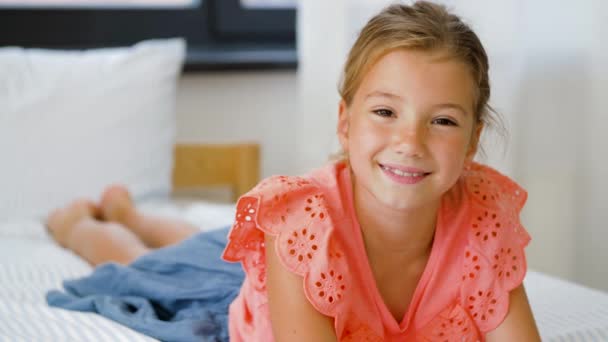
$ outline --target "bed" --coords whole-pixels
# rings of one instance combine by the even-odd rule
[[[0,340],[23,341],[151,341],[154,340],[97,315],[62,310],[48,307],[43,297],[47,290],[60,287],[61,280],[87,274],[90,270],[90,266],[70,252],[57,246],[47,234],[40,220],[33,220],[0,223]],[[138,204],[143,211],[181,218],[198,225],[203,231],[228,226],[234,215],[233,200],[254,185],[259,180],[259,147],[255,144],[219,145],[191,145],[176,146],[173,183],[177,194],[172,201],[149,200]],[[530,270],[524,282],[544,341],[608,341],[608,295],[582,286]],[[228,192],[229,203],[204,200],[193,200],[194,189],[217,188],[222,188]]]
[[[43,223],[43,214],[65,202],[81,195],[93,196],[109,183],[117,179],[129,185],[138,206],[144,211],[186,219],[206,231],[229,225],[234,217],[234,201],[260,180],[260,147],[254,143],[214,145],[200,144],[175,144],[175,97],[179,72],[184,56],[184,41],[174,40],[142,42],[130,48],[84,52],[32,51],[16,48],[0,48],[0,70],[7,71],[0,79],[0,158],[3,162],[0,191],[0,341],[149,341],[153,340],[97,315],[47,307],[44,296],[48,290],[60,288],[63,279],[81,276],[90,272],[90,266],[70,252],[57,246],[46,233]],[[530,301],[544,341],[608,341],[608,294],[530,270],[525,282]],[[201,193],[215,201],[201,201]]]

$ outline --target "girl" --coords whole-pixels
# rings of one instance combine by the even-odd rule
[[[302,177],[275,176],[265,180],[238,201],[236,218],[223,254],[224,260],[241,262],[246,276],[229,310],[229,332],[232,341],[534,341],[540,340],[522,283],[526,268],[523,249],[531,239],[517,218],[527,196],[524,190],[505,176],[488,167],[473,162],[482,129],[493,117],[487,102],[490,96],[487,55],[474,31],[441,6],[421,1],[410,6],[395,4],[385,9],[367,23],[351,50],[344,69],[337,132],[344,154],[339,160]],[[53,215],[48,223],[53,233],[68,225],[71,237],[78,233],[78,224],[53,224]],[[142,244],[122,260],[125,264],[148,250]],[[160,226],[151,220],[141,227]],[[67,246],[76,249],[84,239]],[[87,209],[88,221],[94,211]]]

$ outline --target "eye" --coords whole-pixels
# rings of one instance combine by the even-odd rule
[[[437,124],[447,126],[458,126],[458,124],[454,121],[450,119],[446,118],[437,118],[432,121],[433,124]]]
[[[387,109],[378,109],[373,111],[373,113],[382,117],[389,117],[393,116],[393,112],[391,110]]]

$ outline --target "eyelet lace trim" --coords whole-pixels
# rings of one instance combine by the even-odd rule
[[[519,214],[526,200],[527,193],[509,178],[486,166],[474,163],[463,174],[470,218],[467,227],[468,243],[464,250],[459,302],[446,309],[425,326],[420,333],[424,341],[479,341],[478,331],[483,334],[496,328],[505,317],[508,311],[509,292],[521,284],[525,274],[526,264],[523,250],[531,238],[520,224]]]
[[[418,340],[426,342],[432,342],[479,341],[479,338],[476,327],[466,311],[458,303],[445,309],[420,332]]]
[[[460,304],[469,314],[482,333],[492,330],[500,324],[508,312],[509,292],[521,284],[525,275],[526,266],[524,247],[528,244],[530,237],[520,224],[519,215],[528,194],[513,181],[489,167],[474,163],[464,174],[465,188],[470,199],[470,211],[471,219],[468,227],[468,244],[464,252]]]
[[[276,250],[280,260],[290,272],[304,277],[304,291],[311,304],[324,315],[336,316],[342,303],[350,288],[350,275],[341,249],[331,238],[333,227],[323,193],[317,185],[306,179],[298,177],[275,176],[264,181],[238,201],[236,219],[228,238],[229,242],[224,253],[224,259],[231,261],[242,261],[247,274],[255,281],[254,286],[257,290],[264,290],[266,283],[264,233],[276,236]]]

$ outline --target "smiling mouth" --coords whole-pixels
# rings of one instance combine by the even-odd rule
[[[382,164],[378,164],[383,170],[391,173],[397,176],[404,177],[423,177],[430,174],[430,172],[425,172],[421,170],[415,170],[411,169],[409,170],[405,170],[387,166]]]

